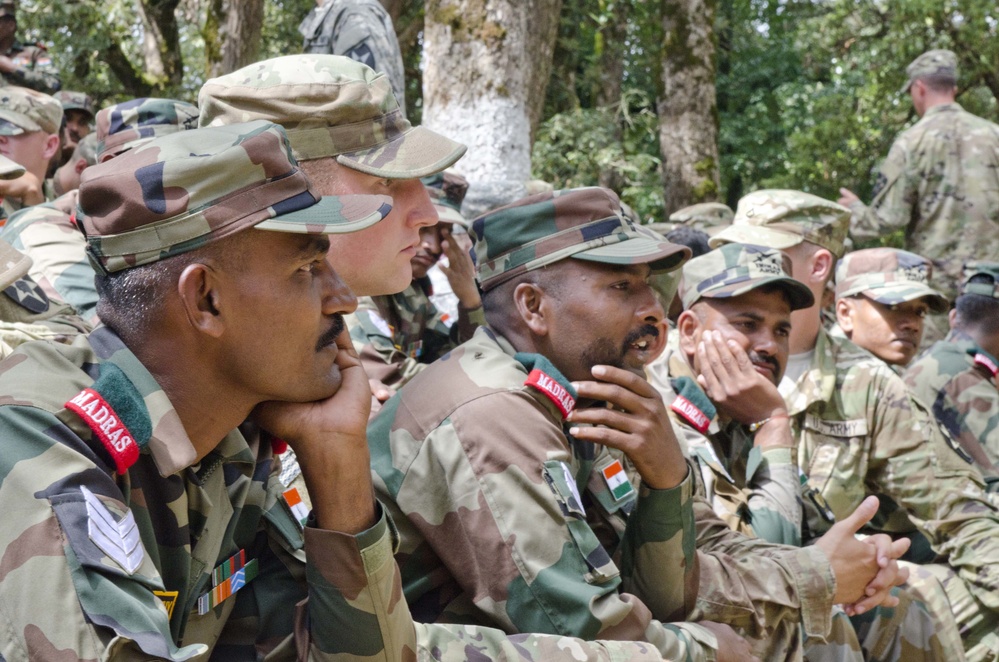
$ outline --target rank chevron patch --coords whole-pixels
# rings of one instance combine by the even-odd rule
[[[83,485],[80,489],[84,496],[88,518],[88,535],[96,546],[130,575],[136,571],[144,559],[144,552],[135,520],[130,510],[119,522],[101,500]]]

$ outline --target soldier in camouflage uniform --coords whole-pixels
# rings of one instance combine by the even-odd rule
[[[346,56],[386,75],[391,83],[392,90],[402,112],[405,117],[405,92],[403,59],[392,20],[379,0],[316,0],[316,5],[303,20],[298,29],[303,37],[303,52],[309,54],[329,54]]]
[[[644,363],[661,349],[663,312],[647,282],[650,270],[674,267],[684,250],[626,219],[615,195],[603,189],[581,189],[537,195],[483,216],[473,223],[477,269],[489,327],[419,374],[389,402],[368,429],[377,489],[400,529],[404,590],[418,619],[493,624],[511,632],[529,630],[649,640],[665,653],[686,647],[699,657],[698,630],[662,623],[676,617],[726,621],[755,637],[760,657],[778,659],[800,653],[798,623],[821,636],[827,629],[835,581],[828,557],[816,547],[803,551],[749,540],[728,530],[703,503],[690,500],[693,483],[657,395],[640,376]],[[698,540],[713,548],[712,554],[693,553],[695,514]],[[691,577],[699,567],[701,579],[696,603]],[[598,400],[611,402],[615,409],[589,406]]]
[[[688,227],[712,234],[731,224],[734,216],[733,211],[726,204],[715,202],[700,203],[683,208],[672,213],[668,218],[673,230],[680,227]]]
[[[76,190],[79,186],[81,176],[84,169],[97,163],[97,134],[89,134],[78,143],[71,156],[63,165],[56,169],[51,178],[44,181],[43,190],[46,200],[53,201],[71,191]]]
[[[33,262],[30,274],[51,300],[69,304],[80,316],[92,323],[97,323],[96,308],[98,296],[94,283],[94,270],[85,253],[85,239],[73,219],[77,202],[77,191],[71,190],[52,201],[16,212],[0,231],[0,237],[31,257]],[[97,162],[106,161],[130,149],[146,143],[157,137],[196,127],[198,112],[196,107],[188,103],[171,99],[139,98],[102,109],[97,115],[95,137]]]
[[[968,454],[993,486],[999,479],[999,357],[999,263],[974,261],[966,264],[955,308],[950,315],[951,332],[945,339],[936,343],[904,372],[904,380],[914,394],[928,406],[940,425],[946,428]]]
[[[931,50],[919,56],[907,67],[908,81],[902,91],[909,92],[920,120],[896,139],[879,173],[870,205],[866,207],[850,190],[842,189],[840,203],[849,207],[853,214],[851,234],[861,240],[879,237],[892,230],[905,228],[905,249],[932,259],[938,268],[938,287],[950,300],[955,297],[963,261],[974,259],[992,259],[999,251],[999,126],[965,111],[955,101],[958,75],[956,54],[946,50]],[[943,314],[928,319],[925,345],[942,338],[948,327]]]
[[[59,152],[59,131],[63,116],[61,105],[53,97],[25,88],[8,86],[0,88],[0,142],[7,157],[24,166],[27,172],[20,178],[0,182],[0,192],[4,214],[8,217],[19,209],[44,202],[43,185],[51,162]]]
[[[872,248],[849,253],[837,264],[835,280],[836,309],[838,324],[831,332],[841,334],[897,370],[909,363],[918,351],[923,335],[924,319],[929,312],[942,313],[947,311],[950,303],[941,293],[929,286],[933,270],[932,263],[924,257],[893,248]]]
[[[440,216],[438,225],[420,228],[421,246],[412,259],[413,282],[400,294],[360,298],[357,312],[347,318],[348,329],[369,378],[380,382],[387,390],[400,388],[421,370],[458,344],[470,339],[476,328],[485,323],[471,257],[452,236],[451,229],[456,225],[467,229],[468,223],[457,211],[468,185],[464,178],[452,173],[440,173],[425,181]],[[433,292],[428,273],[444,252],[448,255],[450,265],[445,272],[458,292],[458,318],[449,328],[429,297]],[[440,204],[446,190],[451,196],[450,205]],[[381,404],[377,400],[372,403],[372,414],[376,413]],[[391,392],[380,399],[387,400]]]
[[[95,107],[93,99],[83,92],[61,90],[53,95],[62,105],[65,121],[62,133],[62,163],[67,162],[82,139],[91,134],[93,130],[92,124],[95,118]]]
[[[61,85],[58,73],[44,45],[40,43],[28,46],[16,40],[17,22],[16,18],[17,4],[14,0],[3,0],[0,4],[0,74],[3,78],[4,84],[25,87],[48,94],[53,94],[59,90]]]
[[[787,403],[798,450],[798,461],[804,475],[805,543],[821,533],[872,493],[882,499],[881,511],[868,530],[916,538],[909,558],[924,563],[912,583],[939,623],[937,634],[943,639],[952,628],[946,621],[954,617],[969,660],[993,660],[998,650],[996,628],[999,623],[999,514],[987,495],[981,474],[970,465],[970,460],[888,366],[846,340],[833,337],[820,326],[817,306],[793,313],[789,366],[798,359],[800,374],[786,374],[779,388]],[[741,199],[733,226],[713,237],[711,242],[746,241],[785,250],[791,258],[795,277],[810,287],[817,299],[830,276],[849,224],[849,209],[799,191],[760,191]],[[945,640],[943,644],[952,649],[960,644]],[[939,583],[946,591],[946,596],[939,594]]]

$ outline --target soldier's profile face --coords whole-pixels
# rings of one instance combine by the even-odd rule
[[[917,353],[922,340],[925,318],[929,311],[929,304],[923,298],[892,305],[882,304],[863,295],[838,300],[836,305],[837,319],[844,332],[850,340],[889,364],[903,366],[907,365]]]
[[[661,324],[665,314],[659,298],[649,284],[650,270],[648,265],[611,265],[581,260],[567,259],[556,264],[563,286],[548,295],[552,313],[549,322],[549,340],[551,348],[544,353],[567,378],[578,381],[592,379],[591,370],[594,365],[608,365],[629,370],[644,377],[644,366],[660,353],[667,339]]]
[[[704,298],[695,303],[688,315],[692,323],[681,322],[679,328],[681,345],[696,372],[700,373],[701,369],[695,350],[705,330],[718,331],[725,340],[732,339],[746,352],[756,371],[774,383],[779,384],[787,364],[791,326],[791,311],[787,295],[780,289],[762,287],[735,297],[725,298]]]

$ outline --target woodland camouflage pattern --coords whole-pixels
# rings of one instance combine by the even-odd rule
[[[928,599],[935,616],[954,612],[970,660],[983,659],[999,625],[999,514],[986,492],[982,477],[958,451],[957,443],[937,425],[926,408],[912,397],[901,379],[886,365],[846,340],[837,338],[820,329],[812,366],[794,383],[784,380],[780,389],[792,418],[792,430],[797,440],[799,464],[807,479],[804,489],[806,542],[825,532],[835,519],[847,516],[871,493],[881,499],[881,510],[869,527],[872,531],[915,537],[915,561],[928,562],[937,559],[953,573],[944,584],[949,597],[959,591],[971,591],[978,601],[962,612],[941,596]],[[941,623],[937,635],[953,647],[955,640]]]
[[[464,146],[423,127],[413,127],[406,119],[385,75],[349,58],[332,55],[292,55],[265,60],[206,82],[199,93],[200,126],[216,126],[263,119],[280,124],[286,128],[295,158],[302,161],[334,156],[339,164],[373,176],[391,178],[418,178],[439,172],[455,163],[467,150]]]
[[[828,249],[835,257],[841,257],[844,253],[850,218],[849,210],[835,203],[801,191],[774,189],[753,192],[740,199],[732,225],[722,230],[708,242],[714,249],[726,242],[757,244],[776,249],[784,249],[806,241]]]
[[[635,223],[626,215],[616,194],[612,190],[596,187],[588,187],[540,193],[489,212],[475,219],[470,230],[475,243],[473,256],[476,263],[476,276],[481,288],[485,291],[522,274],[569,257],[613,264],[630,264],[649,263],[653,271],[669,271],[678,267],[691,255],[688,248],[669,243],[660,235]]]
[[[837,263],[835,277],[835,297],[839,299],[862,294],[882,304],[889,306],[923,298],[934,312],[946,312],[949,302],[943,295],[929,285],[933,270],[932,262],[921,256],[894,248],[872,248],[850,252]]]
[[[393,93],[405,116],[405,100],[404,67],[400,48],[392,20],[382,4],[376,0],[327,0],[320,6],[315,6],[303,20],[298,29],[304,39],[302,49],[303,53],[341,55],[362,63],[374,70],[385,74],[391,83]]]
[[[154,98],[137,98],[98,111],[96,118],[96,128],[98,160],[103,162],[129,149],[137,147],[158,137],[197,127],[198,108],[188,103],[172,99]]]
[[[80,187],[77,219],[87,235],[88,253],[101,269],[112,272],[152,262],[194,249],[248,228],[313,234],[347,232],[374,225],[392,209],[386,196],[320,197],[292,157],[283,128],[264,120],[250,123],[174,133],[145,144],[84,171]]]
[[[446,171],[422,178],[424,185],[431,200],[438,212],[440,222],[456,224],[466,228],[470,224],[461,213],[461,206],[467,192],[469,184],[466,178],[452,171]]]

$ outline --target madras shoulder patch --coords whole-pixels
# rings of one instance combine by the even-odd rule
[[[973,359],[975,364],[984,367],[991,375],[994,380],[999,375],[999,367],[993,359],[988,355],[982,352],[977,352]]]
[[[86,388],[64,404],[66,408],[80,416],[101,442],[113,460],[118,473],[123,475],[139,458],[139,446],[132,435],[114,409],[98,392],[91,388]]]
[[[671,409],[689,423],[697,430],[702,433],[705,433],[710,425],[710,418],[699,409],[695,405],[682,395],[678,395],[671,405]]]

